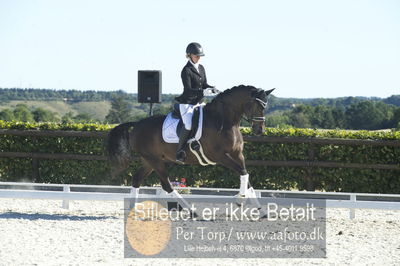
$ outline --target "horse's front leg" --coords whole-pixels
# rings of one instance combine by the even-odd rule
[[[259,210],[262,207],[257,198],[257,196],[254,190],[250,185],[249,179],[249,175],[246,169],[245,164],[243,153],[239,152],[233,154],[225,153],[223,157],[220,159],[220,163],[225,166],[239,173],[240,175],[240,186],[239,193],[237,196],[237,203],[240,204],[244,203],[248,197]]]
[[[221,156],[218,162],[224,166],[233,170],[239,174],[240,176],[240,195],[245,196],[247,191],[249,187],[249,175],[247,171],[245,166],[244,157],[242,153],[236,153],[231,155],[230,153],[225,153],[225,154]]]

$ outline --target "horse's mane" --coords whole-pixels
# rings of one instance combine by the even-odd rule
[[[235,92],[238,91],[248,91],[252,93],[255,92],[259,91],[261,89],[258,89],[252,86],[240,85],[238,86],[233,87],[230,89],[228,89],[222,92],[215,97],[213,99],[209,104],[211,104],[219,102],[223,99]]]

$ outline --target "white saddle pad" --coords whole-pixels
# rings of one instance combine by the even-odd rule
[[[172,113],[169,113],[164,121],[162,129],[162,134],[163,140],[167,143],[179,143],[179,138],[176,133],[177,128],[179,121],[180,120],[172,117]],[[194,138],[191,139],[200,140],[202,134],[203,114],[203,106],[200,106],[199,121],[198,128]]]

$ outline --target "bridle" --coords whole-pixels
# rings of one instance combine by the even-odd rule
[[[263,116],[253,116],[249,118],[246,118],[244,119],[250,123],[250,121],[253,122],[260,123],[264,123],[265,121],[265,117]],[[255,97],[251,99],[254,100],[265,110],[266,106],[267,106],[268,100],[265,102],[258,98]]]
[[[248,119],[245,115],[243,118],[244,119],[248,122],[251,123],[255,122],[256,123],[265,123],[265,117],[263,116],[253,116],[249,118]],[[253,100],[263,108],[264,111],[267,106],[268,100],[268,98],[266,102],[256,97],[252,97],[251,100]],[[224,116],[222,116],[222,121],[220,129],[217,131],[220,132],[223,130],[224,120]],[[220,101],[222,105],[222,109],[225,103],[224,102],[224,101]]]

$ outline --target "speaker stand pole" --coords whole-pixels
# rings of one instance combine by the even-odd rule
[[[149,116],[152,116],[153,114],[153,103],[150,103],[150,107]]]

